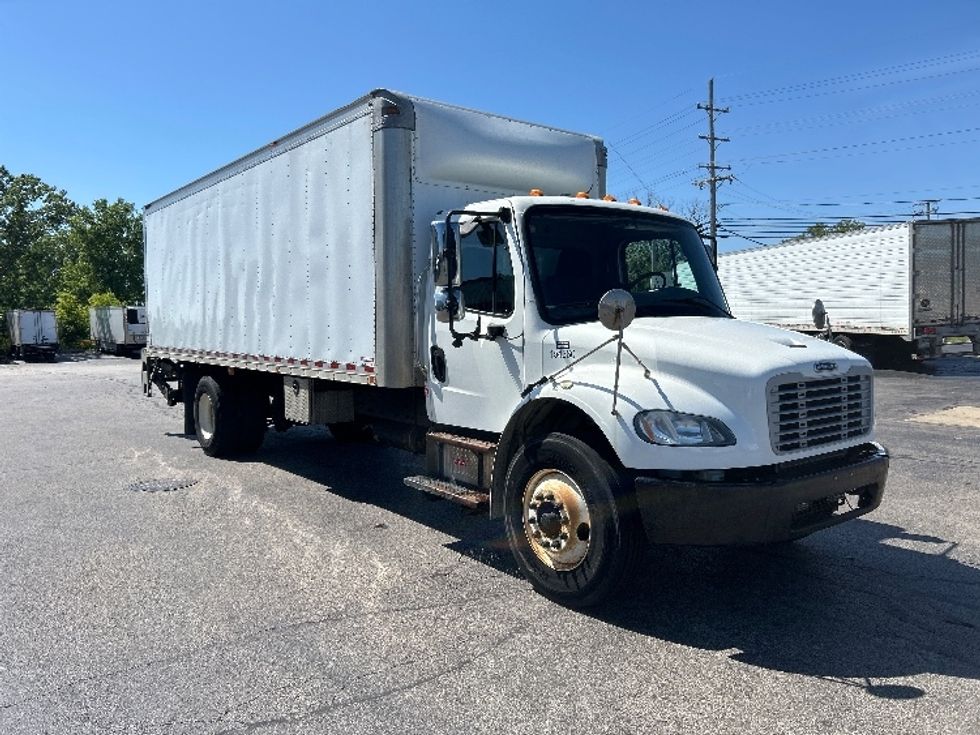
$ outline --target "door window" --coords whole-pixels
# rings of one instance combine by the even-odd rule
[[[514,274],[503,230],[498,223],[478,223],[471,231],[460,235],[461,286],[465,309],[473,311],[506,316],[514,312]]]

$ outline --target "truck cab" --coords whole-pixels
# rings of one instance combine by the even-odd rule
[[[523,196],[477,203],[434,222],[419,361],[425,368],[426,415],[449,438],[462,429],[488,436],[495,448],[489,499],[491,514],[504,517],[515,552],[529,578],[547,595],[566,597],[568,584],[582,584],[574,592],[586,600],[633,562],[632,535],[653,543],[748,544],[788,541],[871,511],[880,503],[888,463],[886,450],[873,442],[873,387],[871,366],[862,357],[822,340],[733,318],[706,250],[693,224],[659,209],[585,198]],[[477,485],[480,452],[449,440],[448,451],[430,451],[430,474],[456,484]],[[609,296],[627,320],[604,327],[599,313]],[[589,565],[610,565],[594,576],[582,571]]]

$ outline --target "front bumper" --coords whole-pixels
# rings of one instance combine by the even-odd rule
[[[640,476],[635,479],[636,503],[650,543],[694,545],[745,545],[770,543],[796,539],[865,514],[877,508],[882,499],[889,463],[888,451],[879,444],[871,443],[843,452],[820,456],[801,462],[791,462],[771,467],[718,472],[725,478],[717,482]]]

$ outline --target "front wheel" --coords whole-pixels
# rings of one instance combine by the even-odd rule
[[[643,533],[621,478],[599,454],[581,440],[561,433],[552,433],[521,448],[510,463],[505,482],[505,518],[509,543],[518,564],[535,589],[548,598],[570,607],[585,607],[597,604],[616,591],[634,573],[642,546]]]

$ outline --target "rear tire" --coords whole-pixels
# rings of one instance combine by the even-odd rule
[[[559,433],[552,433],[523,447],[510,462],[505,481],[505,521],[510,547],[521,570],[540,594],[563,605],[579,608],[598,604],[617,591],[635,572],[643,543],[643,532],[624,481],[598,453],[578,438]]]
[[[263,441],[266,429],[266,418],[261,394],[244,393],[222,384],[210,376],[203,376],[198,382],[194,394],[194,422],[196,436],[205,454],[214,457],[224,457],[257,451]]]
[[[835,335],[832,340],[832,343],[850,351],[854,351],[853,345],[853,341],[846,335]]]

